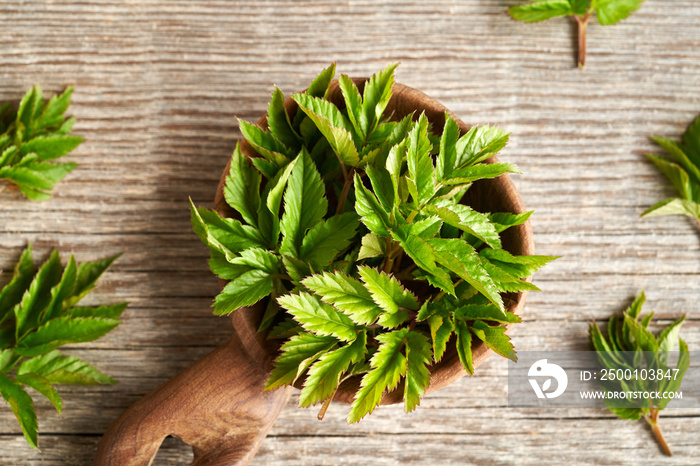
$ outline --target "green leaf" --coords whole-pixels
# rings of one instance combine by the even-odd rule
[[[274,137],[273,135],[257,126],[244,120],[238,119],[241,132],[246,141],[263,157],[281,168],[288,163],[290,150]]]
[[[279,215],[283,194],[286,188],[291,172],[301,159],[298,157],[285,166],[283,170],[278,170],[273,177],[267,184],[264,190],[263,195],[264,203],[262,203],[258,212],[258,230],[265,235],[271,247],[276,249],[279,241],[280,224]]]
[[[601,25],[612,25],[626,18],[640,7],[644,0],[597,0],[596,6],[597,4],[596,15]]]
[[[565,16],[574,14],[570,0],[541,0],[524,5],[513,6],[508,9],[509,14],[516,20],[528,22],[537,22],[560,16]]]
[[[507,328],[500,326],[492,327],[481,321],[476,320],[470,329],[473,334],[482,341],[492,350],[503,357],[510,359],[517,362],[517,358],[512,344],[510,338],[505,332]]]
[[[353,341],[357,336],[358,326],[348,317],[331,306],[321,302],[317,297],[305,292],[301,292],[298,294],[289,294],[278,298],[278,302],[280,306],[287,310],[294,319],[298,322],[308,331],[321,336],[333,336],[343,341]]]
[[[51,299],[51,295],[50,290],[61,280],[61,268],[60,257],[57,250],[54,250],[50,257],[39,270],[29,287],[24,294],[20,303],[14,309],[16,324],[16,336],[17,340],[27,332],[36,327],[39,323],[40,314],[49,303]]]
[[[435,191],[435,187],[434,170],[430,154],[432,147],[431,143],[428,137],[428,120],[424,113],[422,113],[417,123],[409,133],[406,156],[409,175],[409,179],[415,184],[417,197],[415,200],[416,204],[420,205],[431,199]]]
[[[84,142],[84,138],[77,136],[55,135],[37,137],[21,145],[20,150],[20,155],[25,155],[30,153],[34,153],[44,160],[52,160],[64,156],[73,150],[79,145]]]
[[[12,348],[8,348],[0,350],[0,373],[5,373],[11,370],[12,368],[21,357],[20,355],[16,354]]]
[[[455,170],[459,170],[486,160],[499,151],[507,144],[509,137],[508,133],[497,127],[485,126],[473,126],[466,134],[459,139],[456,146],[457,152],[457,160],[455,166]]]
[[[436,215],[443,219],[446,223],[454,226],[475,236],[492,248],[497,249],[501,249],[501,241],[497,230],[486,215],[476,211],[465,205],[459,204],[453,204],[448,201],[442,200],[438,200],[426,206],[424,210],[428,213]]]
[[[441,135],[439,152],[436,161],[436,168],[435,172],[437,180],[441,182],[450,176],[454,169],[457,159],[456,144],[460,136],[460,130],[455,120],[446,111],[445,116],[445,123],[442,135]]]
[[[683,143],[682,150],[696,167],[700,168],[700,117],[697,117],[684,134],[683,137]]]
[[[680,351],[677,366],[678,371],[673,379],[664,387],[664,391],[669,392],[677,392],[681,386],[682,380],[690,364],[688,347],[684,340],[679,338],[678,341]],[[663,398],[656,401],[656,404],[659,409],[664,409],[672,398]]]
[[[271,134],[286,147],[292,149],[298,148],[300,139],[293,129],[289,116],[284,105],[284,95],[280,89],[275,86],[268,108],[267,121]]]
[[[603,335],[599,328],[595,322],[594,322],[589,325],[589,333],[591,340],[594,349],[600,353],[611,353],[612,349],[610,345]]]
[[[58,393],[51,385],[47,379],[35,373],[27,373],[15,376],[15,382],[32,388],[44,396],[52,403],[59,414],[62,412],[62,401]]]
[[[36,191],[44,190],[49,191],[54,188],[54,184],[48,177],[41,173],[26,167],[18,166],[14,166],[12,167],[4,167],[0,168],[0,178],[5,178],[10,180],[21,186],[23,186]]]
[[[305,278],[302,282],[308,289],[319,296],[323,302],[332,305],[344,313],[354,322],[361,325],[373,325],[383,310],[374,301],[370,292],[357,280],[343,273],[337,271],[332,273],[325,273]]]
[[[504,250],[484,249],[480,252],[481,256],[487,259],[492,263],[512,275],[518,278],[524,278],[530,276],[549,262],[558,258],[557,256],[527,255],[515,256]]]
[[[17,371],[18,375],[33,373],[42,376],[50,383],[88,385],[103,384],[116,384],[115,380],[98,370],[88,363],[74,356],[63,356],[58,350],[54,350],[46,354],[26,360],[20,365]]]
[[[30,170],[40,175],[54,184],[62,180],[65,176],[76,168],[77,164],[72,162],[68,163],[51,163],[41,162],[31,159],[34,155],[28,155],[15,167],[19,168],[20,164]]]
[[[251,159],[252,164],[267,178],[270,179],[274,178],[277,174],[281,168],[276,164],[266,159],[260,157]]]
[[[381,119],[384,111],[390,100],[392,92],[392,87],[394,83],[394,71],[398,65],[398,63],[387,66],[382,70],[374,74],[365,85],[363,96],[363,109],[368,125],[368,130],[366,134],[371,133]]]
[[[686,171],[677,164],[669,162],[667,159],[649,154],[646,154],[647,158],[654,163],[659,170],[670,180],[676,189],[684,199],[691,200],[693,199],[693,189],[690,183],[689,177]]]
[[[435,363],[439,362],[442,358],[446,349],[447,342],[455,329],[455,325],[453,321],[447,313],[440,314],[434,314],[427,319],[430,330],[433,343],[433,349],[434,361]]]
[[[680,198],[672,198],[659,202],[645,211],[642,215],[642,217],[647,217],[663,215],[684,215],[696,219],[700,219],[700,204]]]
[[[63,123],[64,117],[63,115],[67,109],[69,107],[74,89],[72,86],[68,86],[62,94],[53,96],[45,106],[35,126],[38,128],[42,128],[59,126]]]
[[[273,279],[268,271],[259,269],[252,269],[242,273],[226,285],[221,292],[214,300],[215,314],[219,315],[228,314],[240,308],[251,306],[270,294],[273,289]]]
[[[467,243],[461,240],[455,239],[446,239],[434,238],[428,242],[433,247],[436,252],[436,261],[457,275],[475,288],[500,309],[504,310],[503,301],[497,288],[493,280],[486,271],[474,249]]]
[[[283,263],[288,274],[294,281],[299,282],[313,273],[308,263],[296,258],[286,255],[282,256]]]
[[[672,156],[685,170],[690,176],[694,183],[700,183],[700,166],[695,165],[687,155],[683,151],[680,145],[677,143],[668,139],[659,137],[652,137],[652,140],[658,144]]]
[[[74,290],[77,279],[77,266],[74,257],[71,255],[59,283],[51,289],[51,298],[50,302],[43,312],[40,321],[44,322],[59,316],[63,308],[64,300],[70,297]]]
[[[20,190],[28,199],[36,201],[41,201],[49,199],[52,197],[51,194],[47,193],[27,187],[28,186],[19,185]]]
[[[457,337],[456,344],[459,358],[463,366],[469,375],[473,375],[474,371],[473,362],[473,356],[471,347],[472,343],[472,336],[465,322],[463,321],[457,321],[455,324],[455,330]]]
[[[405,313],[406,309],[416,311],[420,308],[417,298],[409,291],[405,289],[397,279],[383,272],[379,272],[373,268],[365,266],[358,266],[358,272],[367,289],[370,293],[375,303],[385,311],[390,314]],[[385,316],[380,316],[379,324]]]
[[[280,224],[280,229],[283,235],[280,252],[294,256],[299,257],[302,242],[307,230],[315,226],[326,214],[328,203],[324,195],[325,187],[317,170],[308,152],[303,149],[299,156],[302,159],[297,161],[290,173],[287,190],[284,195],[284,211]]]
[[[359,333],[357,338],[352,342],[332,351],[323,354],[310,368],[299,398],[299,407],[308,407],[323,401],[334,394],[340,382],[342,376],[348,369],[350,364],[357,363],[363,359],[366,352],[367,335],[364,331]]]
[[[500,233],[511,227],[523,224],[528,221],[530,217],[535,211],[528,211],[520,214],[504,213],[489,213],[487,216],[496,229],[497,232]]]
[[[629,334],[632,338],[632,342],[636,350],[652,352],[659,350],[659,346],[655,338],[643,325],[632,318],[629,314],[624,314],[624,321],[629,331]]]
[[[73,307],[64,311],[63,310],[63,315],[67,315],[77,317],[93,317],[111,319],[118,319],[129,304],[125,302],[113,305],[93,307]]]
[[[386,241],[373,233],[368,233],[361,239],[361,247],[359,253],[358,260],[383,256],[386,254]]]
[[[69,343],[88,342],[99,338],[113,329],[120,323],[117,319],[87,318],[68,316],[63,316],[48,321],[35,331],[18,341],[17,352],[26,356],[37,356],[53,350],[57,347]]]
[[[405,146],[405,140],[408,136],[408,134],[413,125],[413,117],[414,113],[412,112],[396,123],[391,132],[383,141],[380,149],[381,157],[376,159],[376,163],[375,166],[385,166],[388,170],[388,157],[390,150],[403,142]]]
[[[407,232],[405,228],[402,228],[397,231],[392,233],[393,238],[400,243],[400,245],[404,251],[414,262],[421,269],[434,274],[439,273],[435,263],[436,258],[433,250],[428,244],[425,239],[418,235],[411,232],[411,227]]]
[[[481,163],[476,165],[453,171],[448,179],[444,180],[443,184],[447,185],[464,184],[473,182],[482,179],[490,179],[495,178],[507,173],[522,173],[516,166],[508,163]]]
[[[342,214],[333,216],[327,220],[322,220],[312,227],[304,237],[300,250],[300,258],[311,263],[316,270],[325,268],[330,264],[340,251],[345,250],[350,244],[356,233],[359,224],[358,215],[354,212],[346,212]]]
[[[375,337],[380,344],[377,351],[370,360],[371,370],[362,378],[360,390],[357,392],[347,419],[348,423],[355,423],[359,421],[366,415],[372,413],[381,400],[383,393],[394,389],[398,384],[401,378],[406,375],[408,367],[407,360],[402,351],[409,329],[406,328],[382,334]]]
[[[306,93],[312,96],[319,97],[324,97],[335,74],[336,64],[332,63],[329,67],[325,69],[313,80],[308,89]]]
[[[35,85],[25,94],[20,102],[17,112],[16,121],[22,123],[25,128],[31,128],[33,125],[34,110],[36,103],[42,99],[42,93],[39,85]]]
[[[643,413],[641,408],[617,408],[609,407],[608,409],[613,413],[617,415],[619,418],[629,420],[638,420],[642,418]]]
[[[679,333],[682,325],[686,318],[686,316],[684,316],[679,319],[675,321],[664,329],[657,339],[659,350],[664,352],[669,351],[673,351],[675,347],[678,342],[679,337]]]
[[[356,85],[346,74],[339,77],[339,83],[345,103],[348,116],[357,134],[364,140],[369,129],[369,122],[366,115],[363,110],[362,103],[362,98]]]
[[[305,372],[308,367],[322,355],[334,348],[339,343],[335,338],[327,336],[319,336],[308,333],[302,333],[291,337],[280,349],[280,354],[274,362],[274,368],[271,372],[266,382],[264,390],[269,391],[283,386],[292,384]]]
[[[416,331],[409,331],[406,335],[406,352],[407,368],[404,389],[405,412],[412,412],[420,403],[420,399],[424,394],[430,383],[430,373],[428,367],[431,361],[431,347],[427,337],[421,333]]]
[[[454,315],[455,319],[469,320],[480,320],[491,321],[505,324],[520,323],[522,318],[510,312],[503,312],[495,306],[491,304],[481,305],[472,304],[460,307],[454,310]]]
[[[261,176],[259,171],[250,166],[246,157],[240,149],[240,144],[237,143],[232,156],[231,160],[229,173],[226,177],[224,191],[224,196],[227,204],[240,213],[241,217],[250,225],[254,227],[258,227],[258,212],[261,206],[260,191]]]
[[[630,306],[625,312],[627,314],[633,319],[638,319],[642,309],[642,307],[646,300],[646,297],[644,291],[641,291]]]
[[[0,374],[0,392],[5,400],[10,404],[10,407],[18,421],[27,442],[33,448],[38,449],[37,443],[38,439],[38,424],[36,415],[31,398],[22,387],[11,380],[4,374]]]
[[[31,245],[29,243],[21,255],[19,261],[16,265],[11,280],[0,292],[0,322],[2,322],[6,316],[10,315],[14,306],[20,302],[25,292],[32,282],[35,271],[33,262]]]
[[[303,333],[303,328],[295,321],[291,318],[286,318],[286,319],[273,327],[268,333],[266,338],[269,340],[272,339],[287,339],[298,334]]]
[[[395,194],[391,177],[388,171],[382,167],[374,167],[370,165],[366,167],[366,173],[370,180],[373,191],[385,211],[389,212],[396,206],[398,206],[398,199]]]
[[[322,99],[304,94],[295,94],[292,97],[297,103],[302,111],[310,118],[318,129],[328,141],[333,150],[336,154],[341,162],[349,166],[357,166],[360,160],[357,149],[353,140],[352,135],[349,130],[350,126],[338,108],[330,102]]]
[[[362,221],[371,231],[379,236],[384,237],[389,236],[389,232],[391,228],[391,224],[388,213],[384,209],[380,202],[377,199],[375,195],[365,188],[358,174],[355,174],[354,181],[356,200],[355,205],[355,209]]]
[[[116,260],[121,256],[121,253],[93,261],[78,263],[76,283],[72,293],[71,297],[64,301],[64,307],[69,307],[74,305],[89,293],[94,287],[96,282],[99,278],[112,264]]]
[[[575,15],[585,15],[588,9],[590,0],[570,0],[571,6],[572,6],[572,10]]]

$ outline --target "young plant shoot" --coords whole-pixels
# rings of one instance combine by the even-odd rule
[[[678,336],[685,316],[672,323],[657,335],[650,332],[649,327],[653,313],[642,316],[641,311],[646,296],[642,292],[622,316],[611,316],[608,325],[608,335],[605,337],[595,322],[590,325],[589,333],[593,349],[598,352],[598,362],[602,368],[612,371],[627,370],[635,375],[640,368],[650,373],[663,375],[645,378],[635,377],[628,380],[622,378],[600,382],[605,390],[620,392],[677,392],[690,363],[687,344]],[[668,456],[672,455],[670,447],[665,440],[658,423],[659,414],[667,405],[672,398],[649,398],[648,406],[640,407],[633,401],[627,402],[609,399],[604,400],[609,409],[622,419],[638,420],[643,417],[650,427],[659,445]],[[677,365],[675,369],[669,365],[669,352],[674,351],[678,345],[680,350]]]
[[[44,104],[41,87],[36,85],[27,92],[21,101],[18,108],[15,112],[8,102],[0,106],[0,178],[16,184],[25,196],[33,200],[44,200],[51,197],[50,192],[56,183],[60,181],[78,165],[73,162],[57,163],[56,159],[69,153],[84,141],[82,137],[69,134],[76,118],[65,119],[64,114],[70,104],[73,88],[69,86],[63,94],[52,97],[48,102]]]
[[[76,306],[93,289],[97,280],[118,256],[109,257],[92,262],[77,264],[71,255],[66,266],[62,267],[59,253],[55,250],[49,258],[37,271],[34,265],[31,246],[27,248],[21,256],[8,283],[0,291],[0,393],[15,414],[26,440],[32,448],[38,448],[38,423],[32,399],[22,386],[29,387],[47,398],[60,414],[62,410],[62,401],[53,384],[72,384],[87,385],[116,383],[113,379],[77,357],[64,355],[57,349],[62,345],[96,340],[116,327],[121,322],[117,319],[127,306],[127,303],[95,307]]]
[[[586,33],[588,22],[594,13],[601,25],[613,25],[626,18],[640,7],[644,0],[533,0],[528,4],[509,7],[508,12],[512,18],[529,23],[543,21],[551,18],[565,16],[572,16],[578,25],[578,64],[581,68],[585,66],[586,52]]]
[[[671,155],[670,159],[647,154],[648,159],[653,162],[660,171],[668,178],[679,193],[679,197],[667,199],[656,204],[645,211],[642,215],[643,217],[663,215],[683,215],[693,218],[700,229],[700,116],[690,126],[683,136],[681,144],[658,136],[651,138]]]
[[[515,256],[502,248],[500,232],[527,221],[531,213],[481,213],[459,202],[474,181],[519,171],[511,164],[486,162],[506,145],[509,135],[497,127],[479,126],[461,135],[456,121],[446,114],[443,128],[433,128],[425,114],[411,114],[397,121],[384,112],[392,95],[395,64],[371,76],[361,93],[355,82],[343,74],[337,79],[344,105],[337,106],[327,99],[336,67],[332,64],[312,82],[307,91],[291,96],[299,110],[286,112],[282,91],[275,89],[268,109],[267,130],[241,120],[242,135],[260,156],[248,159],[237,145],[224,191],[227,204],[237,212],[238,218],[221,218],[216,212],[192,205],[192,223],[197,234],[211,251],[210,268],[228,283],[214,301],[215,314],[226,314],[266,299],[260,330],[269,330],[268,338],[285,340],[266,385],[267,391],[303,381],[299,405],[305,407],[323,403],[323,413],[342,381],[351,376],[363,377],[347,420],[353,424],[375,409],[385,392],[394,390],[401,382],[406,412],[414,410],[430,383],[430,365],[441,361],[449,341],[468,373],[473,374],[472,349],[482,342],[503,357],[515,359],[515,352],[505,328],[521,320],[510,311],[503,294],[538,289],[524,279],[554,258],[546,256]]]

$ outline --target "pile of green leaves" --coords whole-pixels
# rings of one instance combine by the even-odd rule
[[[679,193],[680,197],[667,199],[656,204],[645,211],[641,216],[669,215],[674,214],[685,215],[694,219],[700,229],[700,116],[690,126],[684,135],[682,144],[660,137],[651,138],[672,156],[671,160],[650,154],[646,155],[670,181]]]
[[[578,63],[579,67],[585,66],[586,48],[586,28],[589,20],[594,13],[601,25],[612,25],[626,18],[640,7],[644,0],[533,0],[528,4],[510,7],[508,11],[512,18],[529,23],[543,21],[551,18],[565,16],[573,16],[578,25],[578,34],[579,54]]]
[[[608,325],[608,336],[604,336],[595,322],[590,325],[589,332],[593,349],[597,352],[597,357],[600,367],[613,370],[629,369],[633,374],[635,369],[660,370],[670,377],[660,379],[644,379],[640,377],[630,380],[598,381],[605,390],[619,392],[677,392],[680,386],[684,375],[690,364],[687,344],[678,336],[685,316],[675,321],[656,335],[649,331],[649,326],[653,316],[653,312],[642,317],[641,310],[646,298],[643,291],[621,317],[611,316]],[[639,420],[643,417],[649,423],[656,438],[663,450],[670,456],[671,451],[662,434],[658,424],[658,416],[672,398],[649,399],[649,406],[641,407],[633,400],[605,399],[605,403],[612,412],[623,419]],[[680,349],[676,372],[669,366],[669,352],[674,351],[678,345]]]
[[[70,104],[73,88],[67,88],[63,94],[53,97],[45,104],[40,86],[36,85],[27,92],[20,103],[18,108],[15,112],[8,102],[0,106],[0,177],[18,185],[24,195],[33,200],[44,200],[50,198],[53,187],[78,165],[74,163],[55,163],[56,159],[67,154],[84,141],[82,137],[69,135],[76,118],[65,119],[64,114]]]
[[[503,325],[520,322],[520,318],[508,311],[501,293],[538,289],[524,279],[553,258],[544,256],[514,256],[502,248],[500,232],[527,221],[531,213],[480,213],[459,202],[474,181],[518,171],[512,164],[484,162],[504,147],[509,135],[495,126],[474,127],[463,136],[456,122],[447,114],[441,136],[434,133],[427,116],[411,114],[396,122],[384,113],[391,96],[395,64],[370,77],[361,93],[353,81],[343,74],[338,81],[345,104],[337,106],[327,99],[335,69],[333,64],[313,81],[306,92],[291,96],[299,110],[287,113],[282,92],[275,88],[268,110],[268,130],[240,121],[244,137],[260,156],[249,160],[237,145],[224,190],[226,200],[241,219],[221,218],[216,212],[191,205],[194,230],[211,251],[210,268],[222,279],[230,281],[214,301],[215,314],[226,314],[269,297],[260,330],[270,329],[269,338],[287,339],[265,386],[269,390],[294,383],[305,375],[299,406],[329,403],[341,382],[352,375],[364,375],[347,421],[356,422],[376,408],[384,393],[395,389],[402,378],[406,412],[415,409],[430,382],[429,366],[441,360],[452,337],[466,371],[473,374],[472,347],[480,341],[502,356],[515,359],[515,352]]]
[[[61,398],[52,384],[113,384],[117,382],[77,357],[64,355],[56,348],[66,344],[92,341],[104,335],[119,324],[119,317],[128,303],[96,307],[77,306],[78,302],[94,288],[96,281],[118,256],[77,264],[71,255],[66,266],[62,267],[58,252],[54,251],[47,261],[37,271],[34,266],[31,247],[29,245],[21,256],[10,281],[0,290],[0,392],[14,413],[30,446],[37,449],[38,425],[32,399],[22,386],[30,387],[46,397],[60,414],[62,407]]]

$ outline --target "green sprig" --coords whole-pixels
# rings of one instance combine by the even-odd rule
[[[543,21],[555,17],[572,16],[578,25],[578,67],[584,67],[586,55],[586,32],[588,21],[594,14],[601,25],[612,25],[626,18],[640,7],[644,0],[533,0],[528,4],[510,7],[507,11],[513,19],[530,23]]]
[[[678,346],[680,351],[675,375],[671,378],[659,380],[637,378],[633,380],[609,380],[600,382],[604,389],[612,391],[669,392],[676,392],[681,385],[683,377],[689,366],[689,357],[688,346],[679,336],[680,329],[686,317],[683,316],[655,335],[648,329],[654,313],[641,316],[641,310],[646,298],[642,291],[629,308],[620,316],[613,316],[609,319],[607,336],[603,334],[595,321],[589,325],[589,333],[592,347],[596,351],[599,364],[603,368],[612,370],[641,368],[668,373],[671,369],[668,363],[668,352],[673,351]],[[649,406],[639,407],[632,402],[626,403],[619,400],[612,401],[606,398],[605,403],[612,412],[622,419],[638,420],[642,418],[649,424],[656,439],[662,449],[668,456],[672,455],[671,449],[665,440],[658,422],[660,412],[667,406],[671,398],[649,398]]]
[[[70,104],[73,88],[69,87],[61,94],[53,97],[44,104],[41,87],[37,84],[25,94],[15,112],[8,103],[0,106],[0,179],[5,179],[19,186],[22,193],[31,200],[45,200],[51,197],[50,192],[56,183],[60,181],[78,165],[74,162],[56,163],[57,159],[69,153],[84,141],[82,137],[69,134],[76,118],[65,119],[64,114]]]
[[[30,387],[46,397],[60,414],[62,410],[62,401],[53,384],[115,384],[114,380],[86,362],[76,357],[63,355],[58,349],[61,345],[92,341],[99,338],[113,329],[119,324],[118,318],[127,307],[127,303],[95,307],[80,307],[75,305],[93,289],[97,280],[118,256],[77,264],[71,255],[66,266],[62,268],[59,253],[55,250],[50,257],[37,271],[34,266],[31,245],[22,254],[9,282],[0,290],[0,392],[14,413],[29,445],[38,449],[38,425],[32,399],[23,387]]]
[[[671,157],[671,159],[647,154],[648,159],[669,179],[678,192],[680,197],[672,198],[662,201],[647,209],[641,216],[645,217],[663,215],[683,215],[693,218],[700,229],[700,116],[689,126],[680,143],[659,137],[651,138],[664,149]]]

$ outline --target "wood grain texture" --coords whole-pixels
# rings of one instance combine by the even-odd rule
[[[227,340],[229,322],[210,315],[209,304],[219,287],[205,265],[207,251],[190,231],[187,196],[200,205],[211,205],[218,179],[239,134],[235,116],[254,121],[265,112],[273,82],[287,94],[303,88],[320,69],[336,59],[340,72],[360,77],[398,60],[397,80],[435,97],[468,124],[495,123],[514,134],[500,159],[518,164],[524,173],[513,178],[527,206],[537,211],[532,219],[537,253],[563,256],[534,277],[543,292],[529,294],[524,323],[511,333],[518,350],[585,348],[587,322],[621,310],[642,287],[650,299],[646,307],[664,319],[690,314],[683,334],[691,349],[700,349],[700,236],[692,221],[679,217],[637,218],[646,207],[672,194],[672,189],[642,154],[661,152],[647,137],[657,135],[677,139],[700,110],[700,4],[692,0],[647,0],[639,10],[617,26],[589,25],[587,68],[575,69],[575,24],[561,18],[532,26],[510,20],[503,11],[521,0],[259,1],[30,1],[8,0],[0,3],[0,101],[19,99],[30,85],[41,82],[47,94],[76,85],[71,113],[79,119],[74,130],[88,140],[67,158],[79,163],[48,202],[30,203],[13,190],[0,185],[0,269],[8,270],[28,240],[45,256],[54,246],[85,261],[123,250],[124,254],[90,298],[94,304],[130,300],[122,326],[95,343],[74,346],[70,352],[90,360],[122,382],[114,387],[62,388],[66,409],[60,418],[46,400],[38,400],[41,454],[28,449],[8,408],[0,409],[0,464],[83,465],[91,461],[101,434],[132,402]],[[321,424],[312,411],[296,409],[294,394],[252,464],[354,464],[366,462],[368,450],[377,464],[699,464],[700,420],[697,410],[673,409],[662,422],[676,457],[662,458],[644,424],[614,420],[605,410],[526,410],[506,407],[506,364],[491,357],[475,375],[427,397],[415,413],[404,416],[399,405],[382,407],[356,427],[344,425],[345,406],[332,406]],[[185,463],[193,457],[190,448],[171,439],[161,448],[155,464]]]

